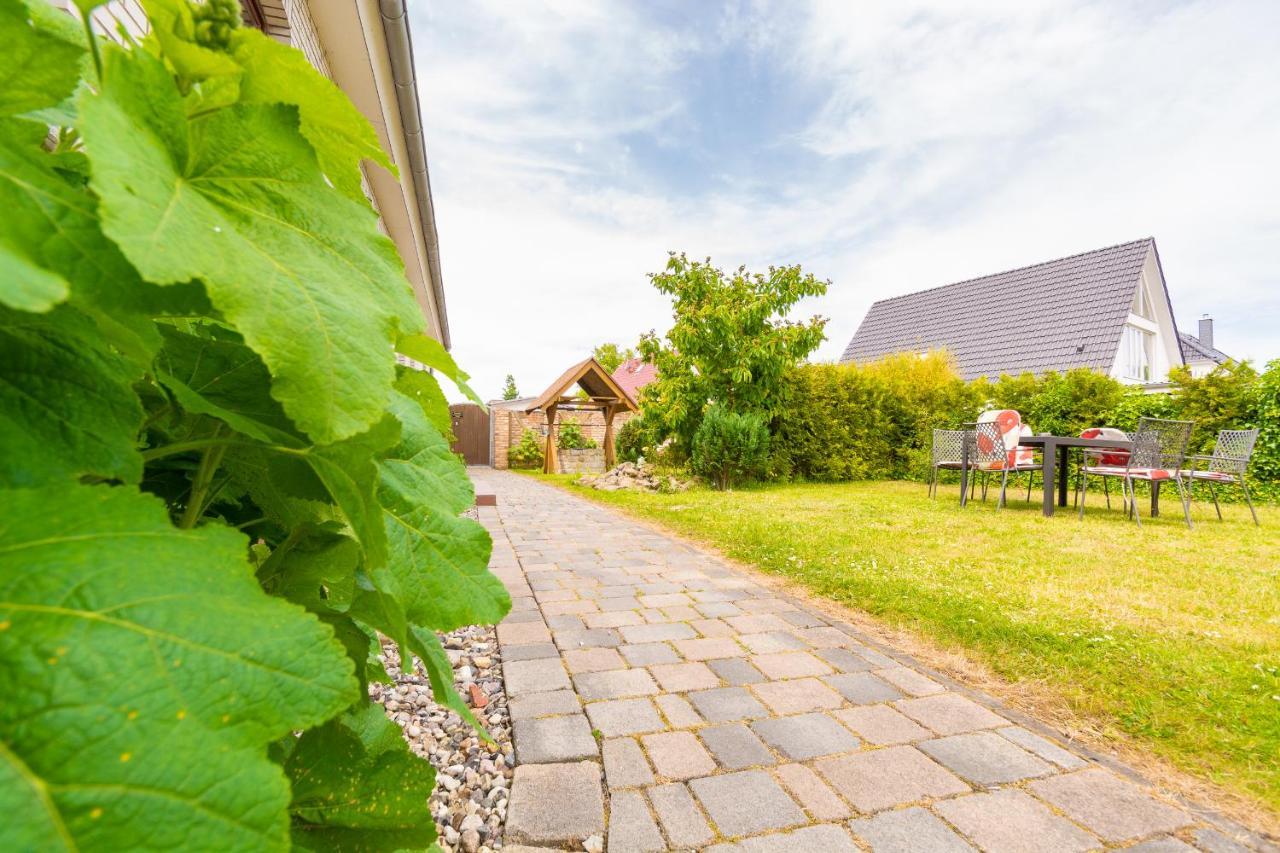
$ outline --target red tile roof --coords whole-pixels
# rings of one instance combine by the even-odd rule
[[[656,366],[639,358],[633,358],[625,361],[612,373],[612,379],[620,386],[634,399],[639,400],[639,389],[652,382],[657,378]]]

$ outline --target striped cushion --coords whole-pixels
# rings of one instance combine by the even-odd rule
[[[1129,459],[1129,451],[1123,448],[1100,448],[1101,452],[1096,458],[1101,465],[1108,466],[1127,466]],[[1091,439],[1100,438],[1127,441],[1128,437],[1123,431],[1112,428],[1088,428],[1081,433],[1081,438]]]
[[[1128,476],[1135,479],[1152,480],[1161,480],[1170,479],[1175,476],[1175,472],[1169,469],[1149,468],[1136,468],[1130,469],[1120,466],[1104,466],[1085,467],[1085,473],[1109,476]]]
[[[1224,482],[1235,482],[1237,478],[1234,474],[1216,471],[1196,471],[1185,473],[1194,479]]]

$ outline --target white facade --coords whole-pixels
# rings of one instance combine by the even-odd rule
[[[1141,385],[1167,382],[1170,368],[1184,364],[1172,311],[1159,265],[1154,250],[1148,252],[1121,335],[1115,360],[1110,371],[1110,376],[1126,384]]]

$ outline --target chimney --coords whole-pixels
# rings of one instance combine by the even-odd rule
[[[1198,329],[1198,340],[1204,346],[1211,349],[1214,347],[1213,338],[1213,319],[1206,314],[1199,320]]]

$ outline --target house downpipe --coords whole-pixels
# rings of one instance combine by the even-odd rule
[[[412,179],[427,252],[430,284],[441,322],[441,342],[446,349],[452,348],[441,275],[437,230],[426,159],[424,135],[417,92],[413,51],[405,0],[379,0],[379,7],[394,85],[396,98],[409,160],[407,165]]]

